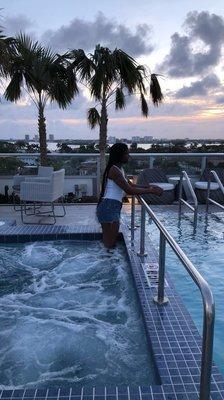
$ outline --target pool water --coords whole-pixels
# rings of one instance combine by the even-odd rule
[[[0,245],[0,269],[1,273],[0,290],[0,356],[1,360],[0,381],[1,388],[39,387],[98,386],[111,385],[148,385],[157,381],[138,301],[127,258],[121,243],[113,254],[107,253],[101,243],[97,242],[40,242],[17,245]]]
[[[224,339],[223,335],[224,327],[224,215],[220,213],[216,213],[217,218],[210,216],[207,221],[204,215],[199,215],[198,226],[195,234],[191,222],[193,214],[189,214],[189,219],[183,217],[179,225],[178,221],[178,217],[176,213],[162,213],[157,215],[188,257],[193,263],[196,268],[207,281],[212,289],[216,305],[215,331],[214,346],[214,358],[224,374]],[[200,332],[202,332],[203,322],[202,316],[203,312],[201,296],[197,287],[192,280],[177,257],[167,244],[166,251],[166,268],[176,288],[181,295],[197,326]],[[149,224],[147,224],[147,230],[152,241],[158,247],[159,239],[158,230],[153,222],[149,218]]]

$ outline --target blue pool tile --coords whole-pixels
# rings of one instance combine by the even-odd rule
[[[44,234],[43,236],[43,240],[48,240],[46,241],[55,240],[57,239],[57,235],[53,233],[47,233],[49,234]]]
[[[223,397],[220,393],[216,392],[217,393],[212,393],[211,396],[211,400],[223,400]]]
[[[17,243],[17,235],[7,235],[5,236],[4,237],[4,243]]]
[[[100,395],[105,396],[105,387],[103,386],[98,386],[100,387],[95,387],[95,395]]]
[[[13,391],[11,390],[3,390],[2,395],[1,393],[1,398],[11,398]]]
[[[63,396],[70,396],[70,393],[71,389],[69,388],[64,387],[66,388],[60,388],[60,397]]]
[[[24,394],[24,398],[28,398],[27,397],[29,398],[32,397],[33,398],[35,394],[35,389],[26,389]]]
[[[59,389],[57,388],[49,388],[48,393],[48,397],[58,397],[59,391]]]
[[[26,400],[33,400],[34,399],[34,395],[33,397],[26,397]],[[24,397],[20,398],[23,399],[24,399]],[[53,400],[53,398],[50,399]],[[57,399],[56,397],[55,400]]]
[[[120,398],[120,395],[128,395],[128,390],[127,386],[119,386],[118,388],[118,392]]]
[[[23,243],[30,242],[31,240],[31,236],[29,235],[17,235],[17,242],[19,243]]]
[[[12,398],[22,398],[25,393],[25,390],[23,389],[17,389],[19,390],[15,390],[12,395]]]
[[[106,399],[105,400],[118,400],[117,396],[115,395],[106,395]],[[103,397],[102,400],[104,400],[104,399]]]
[[[107,398],[109,396],[116,396],[116,387],[114,386],[110,387],[112,386],[106,386],[106,394]]]
[[[45,398],[47,393],[47,389],[37,389],[36,394],[36,396],[34,396],[39,398],[40,397],[44,397]]]
[[[160,393],[161,394],[153,394],[153,400],[165,400],[165,398],[164,394]]]
[[[142,400],[153,400],[152,394],[150,393],[146,394],[143,394],[142,396]]]

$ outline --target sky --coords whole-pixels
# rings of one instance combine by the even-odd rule
[[[193,0],[112,0],[63,0],[0,0],[1,22],[6,35],[15,35],[20,32],[24,32],[57,52],[62,53],[69,49],[82,48],[88,53],[99,43],[108,47],[112,50],[117,46],[131,55],[140,63],[147,66],[151,71],[160,74],[160,82],[164,96],[163,104],[157,108],[153,106],[148,96],[150,112],[147,119],[141,116],[138,98],[134,96],[128,99],[126,109],[118,112],[111,106],[109,110],[108,135],[119,137],[145,136],[149,135],[158,138],[194,138],[201,139],[224,138],[223,124],[224,112],[224,11],[223,0]],[[48,104],[46,108],[47,134],[54,134],[56,139],[63,138],[98,138],[98,129],[90,130],[86,118],[88,108],[95,105],[86,90],[80,89],[80,93],[66,110],[60,110],[56,104]],[[4,98],[4,90],[6,83],[2,82],[0,90],[0,138],[24,138],[25,133],[33,137],[37,132],[37,110],[26,92],[17,103],[7,102]]]

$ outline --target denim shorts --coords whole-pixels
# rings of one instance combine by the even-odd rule
[[[98,220],[100,223],[115,222],[119,222],[120,218],[120,214],[122,206],[122,204],[120,201],[113,199],[103,198],[97,207],[96,213]]]

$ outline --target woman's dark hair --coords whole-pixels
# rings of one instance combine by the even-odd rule
[[[110,148],[109,155],[109,159],[103,175],[101,192],[100,195],[98,203],[99,204],[102,199],[102,198],[104,195],[106,183],[106,181],[110,168],[114,165],[120,164],[122,162],[123,156],[128,150],[128,146],[124,143],[116,143]]]

